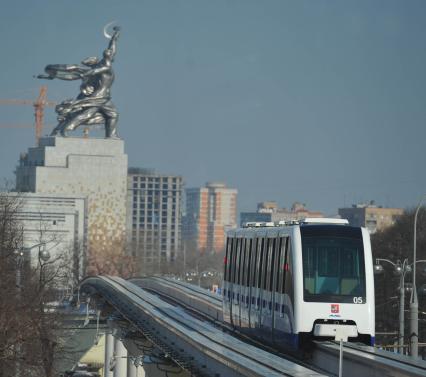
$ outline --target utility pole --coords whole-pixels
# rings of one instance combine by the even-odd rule
[[[410,355],[414,358],[418,358],[418,298],[416,286],[416,242],[417,236],[416,232],[418,212],[421,207],[423,202],[426,198],[425,194],[421,199],[416,209],[414,220],[413,258],[413,288],[410,301]]]

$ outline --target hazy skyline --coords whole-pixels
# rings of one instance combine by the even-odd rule
[[[36,99],[40,85],[48,84],[48,99],[58,102],[78,95],[79,82],[45,81],[33,79],[49,63],[78,63],[87,56],[100,56],[107,43],[102,33],[103,26],[114,19],[122,28],[114,67],[117,78],[112,89],[113,100],[120,113],[118,132],[124,140],[130,166],[155,168],[158,172],[183,175],[187,187],[203,186],[206,181],[222,181],[239,190],[238,203],[239,211],[255,210],[257,202],[272,200],[287,208],[295,201],[305,202],[309,209],[335,214],[339,207],[357,202],[375,200],[378,205],[412,208],[426,191],[425,161],[426,117],[426,1],[348,1],[218,0],[74,1],[42,0],[35,2],[16,1],[3,4],[0,20],[2,43],[0,98]],[[29,106],[0,106],[0,177],[14,179],[13,172],[21,153],[34,144],[34,130],[21,128],[3,128],[4,125],[28,125],[34,122],[33,109]],[[56,124],[54,109],[45,108],[45,134]]]

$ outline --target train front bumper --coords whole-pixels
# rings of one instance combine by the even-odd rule
[[[357,326],[353,325],[328,324],[316,324],[314,328],[314,336],[325,337],[335,337],[338,330],[344,330],[345,334],[349,337],[357,337],[358,333]]]

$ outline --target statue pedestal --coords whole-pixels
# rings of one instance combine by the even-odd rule
[[[87,210],[89,269],[90,271],[90,260],[101,255],[105,256],[114,250],[118,250],[124,246],[125,234],[126,211],[127,173],[128,160],[124,150],[124,141],[119,139],[103,139],[71,137],[45,137],[40,139],[39,146],[29,149],[27,154],[21,157],[20,164],[16,170],[16,191],[84,196],[87,198]],[[105,264],[105,260],[99,262]]]

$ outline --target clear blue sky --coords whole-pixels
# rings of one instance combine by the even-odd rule
[[[103,25],[115,19],[122,27],[115,64],[116,80],[113,89],[113,99],[120,113],[119,132],[125,143],[130,165],[156,168],[161,173],[182,174],[188,187],[201,186],[207,181],[218,180],[239,189],[239,210],[253,210],[259,201],[274,200],[287,208],[296,200],[306,203],[309,208],[334,215],[338,207],[372,199],[382,205],[407,207],[416,205],[421,194],[426,193],[426,21],[426,1],[238,0],[158,0],[132,1],[88,0],[72,1],[56,0],[20,1],[3,1],[0,16],[1,53],[0,98],[35,98],[42,81],[32,78],[50,63],[78,63],[87,56],[100,56],[107,43],[102,34]],[[12,180],[19,154],[34,144],[33,129],[1,128],[0,177]],[[0,106],[0,125],[31,124],[34,120],[31,106]],[[78,82],[48,81],[48,97],[54,102],[78,95]],[[46,125],[55,126],[55,112],[50,107],[46,112]]]

